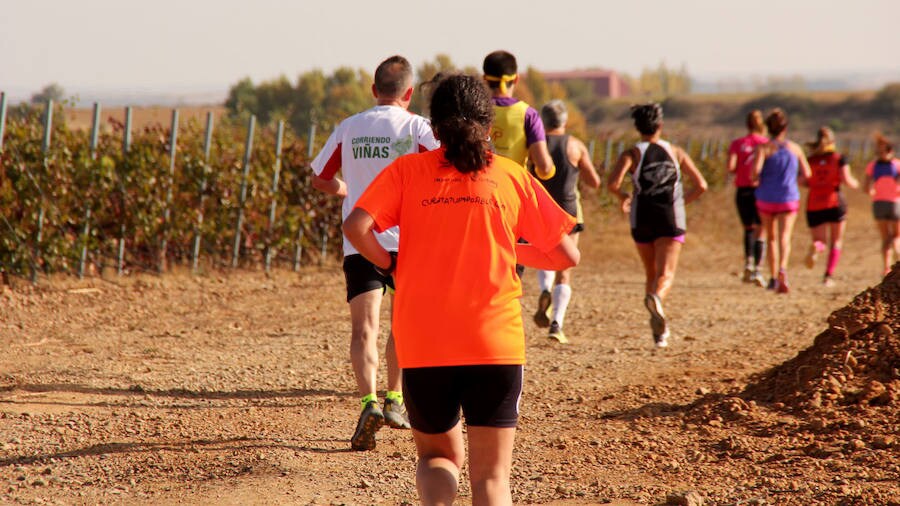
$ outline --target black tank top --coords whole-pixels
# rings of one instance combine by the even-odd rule
[[[546,138],[548,150],[556,168],[554,176],[546,180],[538,178],[551,196],[568,214],[578,217],[578,206],[576,188],[578,176],[578,168],[571,163],[567,155],[567,148],[569,137],[568,133],[563,135],[547,135]]]

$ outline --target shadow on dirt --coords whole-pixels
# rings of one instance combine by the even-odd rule
[[[217,451],[244,451],[262,449],[284,449],[297,452],[327,454],[337,454],[353,452],[349,447],[335,448],[327,448],[292,445],[254,438],[244,437],[216,440],[210,440],[202,439],[177,443],[159,443],[119,442],[99,444],[63,452],[13,457],[0,459],[0,467],[47,463],[52,461],[72,458],[132,453],[156,453],[164,451],[177,452],[194,452],[198,450]],[[336,443],[346,443],[343,441],[337,441],[319,440],[323,442]]]
[[[297,398],[321,396],[352,397],[351,393],[326,389],[300,389],[266,390],[204,391],[195,391],[184,389],[153,390],[144,388],[139,385],[134,385],[128,388],[109,388],[95,387],[77,384],[55,383],[48,384],[15,384],[0,388],[0,392],[5,391],[9,392],[17,390],[32,393],[42,393],[65,392],[89,395],[129,396],[144,396],[174,398],[216,400]],[[107,405],[105,403],[89,405]],[[32,404],[31,398],[28,402]]]

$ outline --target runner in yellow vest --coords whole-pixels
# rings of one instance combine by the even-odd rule
[[[514,161],[525,168],[527,162],[533,163],[533,173],[540,179],[545,180],[553,177],[556,171],[547,147],[545,131],[539,113],[525,102],[513,97],[514,86],[518,83],[517,64],[516,57],[507,51],[499,50],[487,55],[483,62],[484,78],[491,90],[495,116],[490,133],[491,142],[495,152]],[[516,271],[521,279],[524,272],[524,265],[516,264]]]
[[[494,104],[495,117],[491,132],[491,139],[496,153],[511,159],[524,166],[530,161],[534,166],[534,173],[541,179],[550,179],[555,173],[555,168],[547,147],[545,132],[539,113],[526,103],[513,97],[514,88],[518,81],[517,63],[513,54],[500,50],[491,53],[485,57],[483,64],[484,78],[491,90]]]

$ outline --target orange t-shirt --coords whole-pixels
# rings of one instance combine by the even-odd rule
[[[522,237],[543,252],[551,251],[575,225],[575,219],[556,204],[539,182],[512,160],[494,154],[491,166],[474,174],[462,174],[446,161],[443,148],[429,152],[402,156],[390,165],[374,180],[355,205],[373,216],[377,232],[400,225],[399,254],[395,273],[396,293],[394,302],[393,329],[400,368],[495,364],[523,364],[525,360],[524,333],[520,306],[521,284],[515,271],[517,238]]]

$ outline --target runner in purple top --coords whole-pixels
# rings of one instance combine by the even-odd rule
[[[757,208],[769,245],[766,256],[770,271],[770,280],[768,288],[780,293],[788,293],[789,289],[786,272],[790,250],[790,242],[799,207],[798,170],[806,182],[811,176],[811,171],[801,147],[795,143],[786,139],[788,120],[786,114],[777,107],[765,119],[772,141],[757,147],[756,156],[756,165],[753,172],[753,178],[759,182],[755,193]]]

